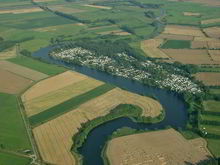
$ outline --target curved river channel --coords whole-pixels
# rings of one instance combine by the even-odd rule
[[[103,161],[101,157],[101,152],[106,141],[108,136],[118,129],[122,127],[129,127],[137,129],[151,130],[156,129],[162,129],[167,126],[171,126],[177,128],[184,128],[187,120],[187,107],[183,100],[175,93],[164,90],[151,87],[142,84],[138,82],[123,78],[110,75],[106,73],[97,71],[86,67],[82,67],[55,60],[48,56],[48,52],[53,48],[47,47],[41,49],[33,54],[34,57],[40,57],[42,60],[50,63],[62,65],[70,68],[73,70],[89,76],[102,81],[113,84],[119,87],[138,94],[145,95],[155,96],[159,101],[162,105],[165,110],[165,118],[162,122],[154,124],[143,124],[134,122],[128,118],[120,118],[106,123],[94,129],[90,132],[88,137],[86,141],[83,145],[78,152],[84,156],[83,165],[103,165]]]

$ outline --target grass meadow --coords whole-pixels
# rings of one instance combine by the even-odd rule
[[[0,164],[3,165],[11,165],[15,164],[16,161],[16,165],[27,165],[29,164],[31,160],[28,158],[18,156],[6,153],[0,152]]]

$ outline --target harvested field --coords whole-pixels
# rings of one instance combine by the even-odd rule
[[[203,30],[209,37],[216,38],[220,38],[220,27],[211,27],[209,28],[203,29]]]
[[[40,8],[28,8],[24,9],[20,9],[6,10],[0,10],[0,14],[9,14],[10,13],[15,14],[28,13],[39,12],[44,11]]]
[[[24,78],[10,72],[0,69],[0,78],[1,76],[0,85],[0,92],[12,94],[16,94],[20,92],[29,86],[32,82],[31,80],[27,79]]]
[[[87,77],[86,79],[76,82],[61,89],[56,90],[45,94],[45,95],[35,98],[26,102],[24,102],[25,109],[27,114],[27,116],[31,116],[41,112],[52,107],[61,103],[71,98],[79,95],[89,91],[103,84],[103,82]]]
[[[220,49],[220,41],[209,41],[208,44],[208,48],[211,49]]]
[[[78,82],[87,78],[87,76],[85,76],[76,72],[68,71],[65,72],[60,74],[53,77],[51,77],[42,81],[41,81],[33,86],[33,87],[27,90],[22,97],[23,101],[26,102],[38,97],[42,96],[46,94],[63,88],[74,83]]]
[[[22,66],[6,61],[0,61],[0,69],[6,70],[13,73],[18,75],[22,77],[23,77],[36,81],[43,79],[48,77],[49,76],[45,74],[28,68]]]
[[[182,62],[180,63],[187,64],[220,64],[220,62],[216,61],[213,61],[208,54],[208,51],[206,50],[202,50],[184,49],[163,49],[161,50],[165,53],[175,61]]]
[[[1,52],[0,53],[0,60],[10,59],[11,58],[16,57],[16,47],[12,47],[14,48],[11,48],[5,51]]]
[[[161,34],[158,36],[154,38],[158,39],[156,38],[164,39],[179,40],[193,40],[193,36],[184,35],[180,35],[168,34],[162,34],[164,33]]]
[[[87,5],[89,4],[83,6],[96,8],[103,9],[108,9],[108,10],[113,8],[105,6],[91,5]]]
[[[205,85],[210,86],[219,86],[220,84],[220,73],[204,72],[199,72],[201,73],[196,73],[195,76],[197,80],[202,81]]]
[[[208,50],[209,53],[211,57],[214,61],[220,61],[220,50]]]
[[[113,30],[113,31],[99,32],[96,34],[107,35],[109,34],[114,35],[118,35],[122,36],[127,35],[131,35],[131,33],[126,32],[122,30]]]
[[[205,37],[194,37],[194,41],[209,41],[218,42],[219,40],[215,38]]]
[[[119,25],[107,25],[105,26],[100,26],[92,27],[86,30],[96,30],[106,28],[117,27]]]
[[[158,48],[159,47],[162,45],[163,41],[163,39],[149,39],[151,40],[147,40],[141,41],[141,49],[145,52],[147,56],[154,58],[170,58],[167,55]]]
[[[168,34],[183,35],[187,35],[185,34],[192,36],[198,36],[203,37],[204,35],[199,28],[187,26],[171,25],[167,25],[169,26],[166,26],[164,31],[163,34]]]
[[[61,165],[75,165],[76,163],[74,158],[70,151],[71,147],[73,143],[72,136],[78,132],[78,128],[80,128],[82,123],[89,121],[87,120],[92,120],[100,116],[103,116],[109,113],[115,107],[120,104],[134,104],[140,106],[143,110],[143,116],[150,116],[154,117],[160,114],[162,108],[160,104],[156,101],[150,98],[142,96],[125,91],[118,88],[116,88],[98,97],[83,104],[76,109],[56,118],[37,127],[33,129],[34,136],[43,159],[48,162]]]
[[[111,165],[132,165],[136,164],[141,165],[141,164],[156,165],[184,165],[188,162],[194,164],[198,163],[200,161],[208,158],[211,154],[206,147],[206,142],[204,139],[200,138],[192,140],[188,140],[184,139],[182,135],[173,129],[167,129],[169,130],[156,131],[145,133],[130,135],[117,138],[113,139],[108,143],[107,154]]]
[[[201,24],[207,24],[220,23],[220,18],[215,18],[217,19],[210,19],[201,21]]]
[[[55,0],[32,0],[35,2],[48,2],[53,1]]]
[[[220,1],[218,0],[171,0],[174,1],[179,1],[184,2],[182,1],[189,2],[190,2],[202,4],[209,6],[215,6],[213,7],[220,6]]]
[[[208,45],[206,41],[192,41],[191,46],[192,49],[199,49],[208,48]]]
[[[85,10],[77,9],[78,8],[69,7],[62,5],[52,5],[54,6],[49,6],[50,9],[61,12],[68,13],[69,14],[74,13],[78,13],[85,12]]]
[[[200,16],[202,14],[198,13],[186,12],[184,12],[183,15],[186,16]]]

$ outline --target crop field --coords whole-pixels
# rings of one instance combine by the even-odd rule
[[[13,95],[2,93],[0,93],[0,143],[2,147],[6,150],[10,150],[17,151],[27,149],[31,149],[30,143],[28,138],[24,124],[20,112],[17,100],[17,98]],[[0,159],[1,161],[1,156]]]
[[[16,47],[11,47],[13,48],[10,48],[2,52],[0,52],[0,60],[4,60],[16,57]]]
[[[191,43],[190,41],[182,40],[168,40],[160,47],[163,49],[185,49],[190,48],[191,44]]]
[[[24,101],[25,111],[26,109],[27,116],[31,116],[41,112],[52,107],[57,105],[74,97],[87,92],[103,84],[103,82],[99,81],[96,80],[82,75],[82,78],[80,77],[76,74],[72,74],[72,78],[73,77],[78,81],[76,81],[69,85],[69,84],[61,88],[55,89],[52,91],[47,92],[37,96],[27,100],[28,101]],[[40,86],[39,87],[37,83],[36,85],[38,87],[33,86],[34,90],[31,91],[31,93],[35,93],[37,91],[43,91]],[[50,84],[50,82],[46,80],[44,84]],[[47,86],[44,86],[43,89],[47,89]],[[24,98],[26,94],[25,92],[24,96]]]
[[[29,164],[31,160],[29,158],[21,157],[14,155],[6,153],[0,152],[0,164],[3,165],[11,165],[15,163],[16,161],[16,165],[27,165]]]
[[[75,160],[73,156],[70,151],[71,147],[73,143],[72,136],[78,132],[78,128],[80,128],[82,123],[84,123],[88,121],[107,114],[115,107],[120,104],[132,104],[140,106],[143,110],[143,116],[148,116],[155,117],[161,113],[162,107],[157,101],[147,97],[135,94],[116,88],[106,93],[91,100],[79,106],[78,108],[60,116],[41,125],[32,129],[43,160],[51,163],[60,164],[70,165],[75,164]]]
[[[42,73],[25,67],[19,65],[6,61],[0,61],[0,69],[2,69],[10,72],[25,78],[30,79],[34,81],[36,81],[47,78],[49,76],[47,75]]]
[[[1,9],[0,14],[10,14],[8,13],[15,14],[28,13],[39,12],[44,11],[40,8],[25,8],[23,9],[18,9],[6,10],[2,10]]]
[[[207,158],[211,155],[206,147],[206,142],[201,138],[196,139],[192,140],[187,140],[179,133],[173,129],[167,129],[169,130],[156,131],[125,136],[113,139],[108,144],[107,155],[111,164],[114,165],[120,164],[125,165],[140,164],[159,165],[163,165],[167,164],[172,165],[185,165],[186,162],[194,164],[198,163],[198,162]]]
[[[183,15],[186,16],[200,16],[202,14],[198,13],[186,12],[184,12]]]
[[[209,27],[211,28],[206,28],[202,30],[210,37],[215,38],[220,38],[220,27]]]
[[[85,12],[85,10],[74,8],[63,5],[52,5],[47,7],[49,7],[49,8],[53,10],[62,12],[70,14],[73,13],[78,13]]]
[[[219,62],[217,61],[212,61],[212,60],[208,54],[208,51],[206,50],[202,50],[184,49],[163,49],[161,50],[175,61],[182,62],[180,63],[187,64],[198,64],[196,65],[203,64],[219,64]]]
[[[58,74],[63,72],[67,70],[68,69],[66,69],[62,67],[50,64],[45,63],[38,60],[37,60],[23,56],[19,57],[17,57],[15,58],[9,59],[10,62],[23,66],[30,69],[35,70],[39,72],[43,73],[47,75],[51,75],[50,76]]]
[[[208,6],[216,6],[214,7],[219,6],[220,6],[220,2],[217,0],[208,0],[210,1],[202,0],[169,0],[172,1],[177,1],[190,2],[202,4]]]
[[[114,30],[112,31],[98,32],[97,34],[105,35],[109,35],[109,34],[114,35],[125,36],[123,35],[127,36],[125,35],[131,35],[131,33],[126,32],[122,30]]]
[[[1,79],[0,84],[0,92],[2,92],[12,94],[16,94],[20,92],[29,86],[30,86],[33,81],[29,79],[24,78],[10,72],[0,69],[0,75]]]
[[[220,50],[208,50],[209,53],[211,57],[214,61],[220,61]]]
[[[204,41],[192,41],[191,46],[192,49],[199,49],[208,48],[208,42]]]
[[[195,75],[196,79],[202,81],[205,85],[210,86],[219,86],[220,84],[220,73],[214,73],[206,72],[202,72],[200,73],[196,73]]]
[[[172,25],[168,25],[167,27],[166,25],[164,32],[162,33],[167,34],[183,35],[184,35],[195,36],[203,37],[204,35],[199,28],[187,26]]]
[[[220,89],[210,89],[210,92],[213,94],[220,94]]]
[[[216,41],[209,41],[208,44],[209,49],[220,49],[220,40]]]
[[[219,108],[220,104],[220,102],[219,101],[211,100],[207,100],[209,101],[204,101],[203,104],[205,108],[206,111],[220,112]]]
[[[101,9],[108,9],[108,10],[113,8],[105,6],[91,5],[87,5],[89,4],[83,6],[90,7]]]
[[[165,34],[161,33],[161,34],[154,38],[166,39],[171,40],[187,40],[191,41],[195,38],[193,36],[185,35],[181,35],[169,34]]]
[[[218,42],[218,39],[214,38],[206,37],[194,37],[194,41],[205,41],[214,42]]]
[[[202,20],[201,23],[202,24],[207,24],[220,23],[220,18],[217,18],[215,19]]]
[[[145,52],[147,56],[154,58],[169,58],[166,54],[159,49],[159,48],[163,42],[163,40],[161,39],[149,39],[151,40],[147,40],[141,41],[141,49]]]

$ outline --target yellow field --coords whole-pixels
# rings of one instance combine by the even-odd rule
[[[219,23],[220,22],[220,18],[215,18],[217,19],[210,19],[201,21],[201,24],[206,24]]]
[[[83,6],[96,8],[103,9],[108,9],[108,10],[113,8],[105,6],[91,5],[87,5],[89,4]]]
[[[91,78],[87,78],[87,79],[82,80],[74,83],[63,88],[47,93],[46,94],[28,101],[24,103],[27,116],[31,116],[41,112],[45,110],[61,103],[71,98],[89,91],[103,84],[103,82],[99,81],[96,80]]]
[[[209,41],[208,44],[209,49],[220,49],[220,41]]]
[[[109,34],[114,35],[122,35],[120,36],[125,35],[131,35],[131,33],[126,32],[122,30],[114,30],[112,31],[99,32],[96,34],[107,35]]]
[[[2,60],[4,61],[0,61],[0,69],[6,70],[13,73],[18,75],[22,77],[36,81],[43,79],[48,77],[49,76],[45,74],[28,68],[22,66],[6,61]]]
[[[178,40],[193,40],[194,37],[189,35],[182,35],[168,34],[161,33],[161,34],[154,38],[158,39],[157,38],[161,39],[165,39]]]
[[[207,37],[194,37],[194,41],[214,41],[212,42],[220,41],[218,39]]]
[[[194,164],[196,164],[200,161],[208,158],[211,154],[206,147],[206,142],[204,139],[200,138],[192,140],[188,140],[184,139],[182,135],[173,129],[169,129],[167,130],[150,132],[119,137],[112,140],[108,143],[107,154],[111,165],[183,165],[187,162]]]
[[[208,48],[208,43],[205,41],[192,41],[191,48],[193,49],[197,49]]]
[[[29,8],[25,9],[20,9],[6,10],[0,10],[0,14],[9,14],[10,13],[15,14],[28,13],[39,12],[44,11],[40,8]]]
[[[220,50],[208,50],[209,53],[211,57],[214,61],[220,61]]]
[[[12,47],[14,48],[11,48],[5,51],[1,52],[0,53],[0,60],[10,59],[11,58],[16,57],[16,47]]]
[[[198,13],[186,12],[184,12],[183,15],[186,16],[200,16],[202,14]]]
[[[220,84],[220,73],[206,72],[199,72],[201,73],[196,73],[195,76],[197,80],[202,81],[205,85],[210,86],[219,86]]]
[[[219,40],[220,36],[220,27],[211,27],[209,28],[203,29],[204,32],[210,37],[214,38],[218,38]]]
[[[141,41],[141,49],[145,52],[147,56],[154,58],[169,58],[165,53],[161,51],[158,47],[163,44],[163,39],[151,39],[147,40]]]
[[[77,9],[70,7],[69,7],[62,5],[55,5],[51,6],[48,6],[49,8],[53,10],[62,12],[70,14],[73,13],[78,13],[85,12],[85,10]]]
[[[167,34],[183,35],[185,35],[196,36],[204,37],[204,35],[199,28],[192,27],[188,26],[170,25],[168,25],[167,27],[166,25],[164,32],[162,33]]]
[[[89,120],[92,120],[100,116],[103,116],[107,114],[115,107],[120,104],[132,104],[140,106],[143,110],[143,114],[141,115],[154,117],[159,115],[161,113],[162,107],[157,101],[147,97],[135,94],[116,88],[107,93],[87,102],[87,103],[83,104],[76,109],[43,124],[33,129],[33,133],[40,152],[43,160],[52,163],[62,165],[75,165],[76,163],[74,158],[70,151],[71,147],[73,143],[72,140],[72,136],[78,132],[78,128],[80,128],[82,123],[84,123]]]

